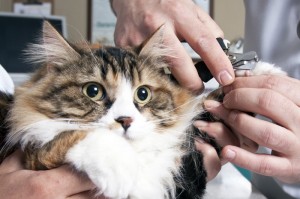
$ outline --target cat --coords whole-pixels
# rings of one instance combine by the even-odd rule
[[[97,195],[102,194],[107,197],[115,199],[128,198],[133,199],[202,198],[205,192],[207,174],[203,162],[203,155],[195,149],[195,138],[200,137],[214,146],[219,154],[221,149],[214,138],[209,137],[205,132],[201,132],[192,125],[194,120],[201,119],[210,119],[203,107],[204,95],[197,95],[180,86],[172,76],[165,73],[165,68],[169,67],[166,57],[172,55],[172,50],[163,45],[163,27],[159,28],[154,34],[139,46],[134,48],[122,48],[103,46],[93,50],[86,45],[71,44],[60,35],[48,22],[44,22],[42,34],[39,44],[32,44],[27,51],[30,61],[40,66],[28,81],[15,89],[14,95],[9,95],[2,92],[0,96],[1,118],[1,134],[4,139],[1,153],[2,159],[19,147],[24,151],[26,168],[37,170],[50,169],[58,167],[64,164],[70,164],[76,171],[85,173],[96,186]],[[220,96],[221,89],[207,97],[215,99]],[[259,69],[257,73],[264,74],[263,70]],[[270,65],[271,71],[266,73],[272,73],[274,67]]]

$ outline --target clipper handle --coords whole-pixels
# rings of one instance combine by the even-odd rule
[[[197,63],[196,62],[195,66],[198,74],[202,81],[206,83],[207,82],[213,78],[213,76],[209,70],[206,64],[202,61],[201,61]]]
[[[205,61],[201,61],[195,64],[195,65],[197,72],[199,76],[202,80],[202,81],[206,83],[207,82],[213,78],[213,76],[209,70],[207,66],[204,62]],[[217,40],[220,46],[226,54],[228,51],[228,46],[224,41],[221,37],[217,38]]]

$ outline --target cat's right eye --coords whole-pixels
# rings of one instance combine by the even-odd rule
[[[97,83],[88,83],[83,86],[83,93],[88,97],[95,101],[98,101],[104,99],[105,95],[105,91],[103,87],[103,86]]]
[[[135,101],[139,103],[140,104],[144,104],[148,103],[151,99],[151,91],[149,87],[145,86],[140,86],[135,92],[134,97]]]

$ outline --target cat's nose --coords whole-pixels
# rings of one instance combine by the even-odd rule
[[[125,131],[129,128],[133,120],[131,117],[124,116],[120,116],[122,117],[118,117],[118,118],[114,120],[117,122],[121,124]]]

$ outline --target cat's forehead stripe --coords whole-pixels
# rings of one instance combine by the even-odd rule
[[[137,56],[132,53],[128,51],[121,49],[113,47],[108,47],[106,48],[102,48],[98,49],[95,53],[99,58],[103,60],[103,64],[100,67],[102,74],[102,78],[106,80],[106,75],[108,74],[108,70],[113,70],[111,71],[115,74],[120,73],[124,74],[126,78],[132,80],[137,77],[134,76],[137,75],[139,76],[136,78],[140,78],[140,77],[139,73],[136,73],[137,67]]]

